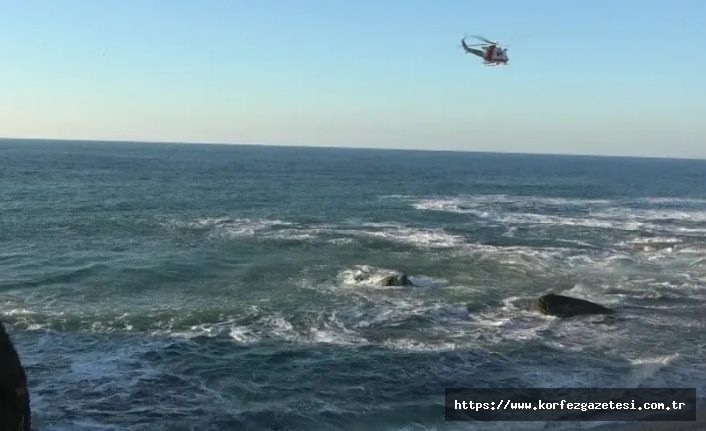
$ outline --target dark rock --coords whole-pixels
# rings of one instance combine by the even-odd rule
[[[409,279],[406,274],[398,274],[392,275],[386,277],[381,280],[381,286],[412,286],[413,284]]]
[[[0,321],[0,431],[31,431],[31,418],[30,401],[25,372],[22,366],[18,355],[10,338]]]
[[[582,315],[611,314],[616,311],[586,300],[550,293],[539,298],[531,305],[531,310],[540,312],[544,314],[565,318]]]

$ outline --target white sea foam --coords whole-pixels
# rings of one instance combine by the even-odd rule
[[[182,229],[190,229],[207,230],[210,237],[225,237],[230,238],[251,237],[260,232],[274,227],[289,226],[293,223],[277,220],[241,218],[221,217],[202,217],[194,220],[187,221],[171,220],[162,224],[165,228]]]
[[[462,237],[446,233],[443,229],[419,229],[399,227],[380,230],[370,231],[363,230],[355,231],[346,232],[354,236],[372,237],[426,248],[451,248],[465,243]]]
[[[677,352],[673,354],[655,357],[647,357],[630,360],[633,370],[628,383],[630,387],[636,387],[645,381],[654,378],[659,371],[667,367],[676,360],[680,356]]]
[[[578,217],[551,215],[529,212],[511,211],[487,206],[487,202],[477,203],[460,201],[456,199],[440,199],[436,200],[425,200],[412,204],[415,209],[448,212],[472,215],[489,223],[505,225],[540,225],[586,227],[591,228],[616,229],[627,231],[650,230],[656,230],[660,227],[647,221],[626,219],[619,222],[610,218],[592,217]],[[578,206],[578,202],[573,203]]]
[[[412,207],[427,211],[439,211],[473,215],[476,219],[474,223],[503,226],[508,229],[503,236],[515,238],[518,226],[541,226],[545,229],[556,227],[588,228],[638,233],[643,232],[671,233],[679,236],[706,233],[706,226],[693,225],[706,221],[706,211],[689,210],[685,211],[630,208],[619,207],[617,201],[603,200],[551,198],[496,195],[492,196],[469,196],[427,199],[406,198]],[[474,247],[473,242],[461,235],[450,233],[441,228],[414,227],[395,222],[371,222],[364,220],[349,219],[342,223],[305,225],[279,220],[204,216],[190,221],[171,221],[164,226],[175,228],[204,230],[208,237],[234,240],[252,238],[262,240],[311,242],[322,241],[341,246],[355,242],[376,239],[427,249],[452,249]],[[567,207],[581,209],[580,215],[561,215],[545,213],[542,208],[562,209]],[[572,238],[560,238],[547,233],[547,240],[561,241],[584,247],[595,247],[585,241]],[[664,224],[665,220],[693,223],[690,225]],[[649,245],[644,245],[645,251],[650,251]]]
[[[633,199],[637,202],[643,202],[651,204],[691,204],[702,205],[706,206],[706,199],[692,198],[663,197],[650,197],[646,198],[639,198]]]
[[[336,245],[347,244],[357,240],[376,238],[393,242],[425,248],[447,248],[456,247],[464,243],[464,239],[460,236],[449,234],[442,229],[413,228],[396,223],[378,223],[349,221],[339,225],[325,224],[310,226],[305,226],[295,223],[278,220],[272,220],[262,219],[258,220],[221,217],[222,218],[205,217],[191,221],[172,221],[163,225],[169,228],[181,228],[205,230],[210,238],[240,239],[256,237],[263,240],[296,241],[311,241],[333,236],[337,236],[326,240]]]
[[[659,231],[667,228],[660,222],[671,221],[701,223],[706,222],[706,209],[649,209],[624,206],[633,203],[646,202],[651,204],[670,203],[693,203],[706,205],[706,200],[646,199],[623,202],[607,200],[554,198],[525,196],[491,195],[468,196],[419,199],[405,198],[413,208],[426,211],[437,211],[472,215],[487,222],[509,225],[547,225],[615,229],[629,231],[648,230]],[[562,216],[537,212],[538,207],[542,209],[582,209],[587,216]],[[706,232],[706,227],[696,227],[674,226],[669,229],[685,232],[698,233]]]
[[[568,198],[533,196],[526,196],[504,195],[500,194],[498,195],[467,195],[452,197],[442,197],[418,200],[416,197],[401,197],[401,199],[414,202],[413,207],[421,209],[434,209],[439,207],[459,209],[486,206],[509,204],[518,204],[526,206],[533,206],[540,205],[558,207],[569,207],[567,206],[579,207],[609,205],[614,201],[603,199],[590,199]]]
[[[706,210],[688,210],[666,209],[642,209],[634,208],[615,207],[611,208],[607,208],[597,211],[593,211],[589,213],[592,217],[603,219],[618,220],[629,220],[655,222],[656,221],[678,221],[699,222],[701,223],[706,222]]]

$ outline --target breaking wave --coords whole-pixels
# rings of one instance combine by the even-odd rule
[[[471,215],[482,221],[489,223],[512,225],[543,225],[568,226],[635,231],[667,231],[701,233],[706,233],[706,200],[650,199],[642,199],[618,201],[604,200],[547,198],[528,196],[498,196],[473,196],[424,199],[406,198],[412,208],[425,211],[435,211]],[[654,206],[666,203],[675,205],[684,204],[697,204],[697,209],[672,208],[644,208],[645,204]],[[665,226],[665,221],[680,222],[685,225]],[[570,215],[556,214],[558,211],[573,213]]]
[[[173,220],[162,224],[166,229],[187,229],[205,232],[208,238],[215,239],[246,239],[256,237],[261,240],[280,241],[316,241],[321,240],[334,244],[347,244],[358,241],[375,239],[424,248],[448,248],[461,245],[464,241],[463,237],[447,233],[442,229],[415,228],[405,226],[399,223],[382,223],[356,222],[352,221],[336,225],[328,224],[313,225],[275,220],[260,219],[256,220],[224,217],[219,218],[205,217],[186,222]]]

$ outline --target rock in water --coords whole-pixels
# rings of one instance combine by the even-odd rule
[[[381,280],[382,286],[412,286],[413,284],[409,279],[406,274],[398,274],[396,275],[392,275],[388,276]]]
[[[0,431],[31,431],[31,418],[30,401],[25,372],[22,366],[18,355],[10,338],[0,321]]]
[[[611,314],[616,311],[586,300],[550,293],[539,298],[533,303],[531,309],[545,314],[564,318],[582,315],[607,314]]]

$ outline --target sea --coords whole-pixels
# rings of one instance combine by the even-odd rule
[[[706,160],[701,160],[300,147],[0,140],[0,318],[12,337],[28,376],[35,430],[117,431],[246,430],[309,431],[554,430],[587,429],[600,422],[445,422],[444,388],[688,387],[703,397],[706,380]],[[614,316],[589,316],[561,319],[528,310],[533,299],[550,292],[590,300],[618,310]],[[383,287],[380,279],[392,273],[408,274],[414,286]]]

